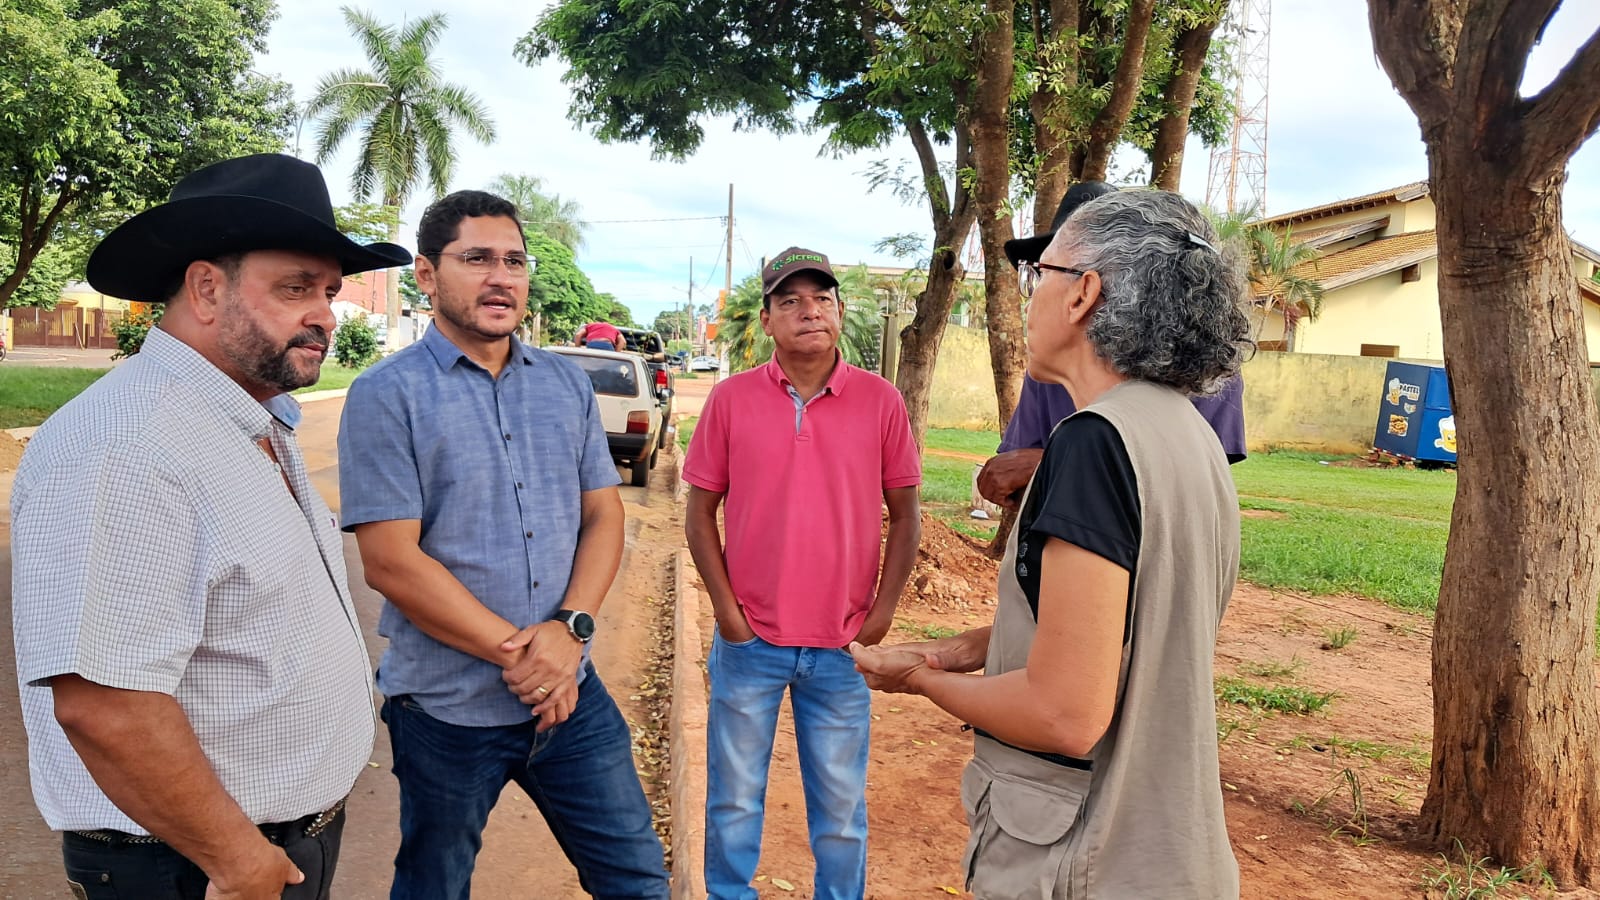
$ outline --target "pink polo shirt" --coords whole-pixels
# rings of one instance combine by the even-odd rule
[[[721,381],[710,393],[691,440],[682,477],[696,487],[725,494],[725,557],[733,590],[754,632],[769,643],[785,646],[841,647],[854,638],[872,603],[880,570],[883,491],[921,484],[921,470],[904,403],[894,386],[879,376],[840,361],[824,389],[800,409],[777,360]]]

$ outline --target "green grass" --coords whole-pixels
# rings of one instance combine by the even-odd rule
[[[1259,712],[1307,715],[1321,710],[1339,696],[1334,692],[1320,693],[1289,685],[1260,685],[1240,678],[1224,677],[1216,680],[1215,689],[1218,700],[1225,703],[1241,705]]]
[[[1505,896],[1528,897],[1530,887],[1539,897],[1552,896],[1557,886],[1547,871],[1537,863],[1515,869],[1492,866],[1488,857],[1474,859],[1465,849],[1460,840],[1455,839],[1459,863],[1443,853],[1439,854],[1441,863],[1438,867],[1430,867],[1424,872],[1423,886],[1430,896],[1439,896],[1447,900],[1476,900],[1480,898]]]
[[[1455,472],[1321,465],[1328,457],[1299,453],[1279,452],[1254,456],[1232,468],[1242,509],[1267,515],[1245,517],[1242,522],[1241,577],[1259,585],[1318,594],[1348,593],[1378,599],[1409,610],[1432,611],[1436,605],[1455,486]]]
[[[363,372],[364,368],[357,369],[347,368],[330,359],[324,362],[318,382],[312,386],[294,391],[296,395],[310,392],[348,388],[355,378]]]
[[[1299,734],[1289,742],[1288,747],[1295,749],[1312,748],[1379,762],[1393,757],[1406,762],[1415,772],[1424,773],[1430,770],[1431,751],[1416,743],[1409,747],[1403,747],[1393,744],[1356,739],[1348,739],[1335,734],[1319,738],[1304,734]]]
[[[923,502],[929,504],[956,506],[966,510],[971,499],[971,480],[975,462],[925,454],[923,458],[923,481],[921,497]]]
[[[51,414],[110,370],[100,369],[37,367],[0,364],[0,423],[0,429],[36,426],[40,424]]]
[[[687,416],[679,419],[676,425],[677,430],[676,435],[681,449],[686,451],[698,419],[696,416]]]
[[[925,447],[967,453],[988,457],[994,455],[1001,436],[999,432],[991,431],[977,431],[948,428],[929,428],[926,434]]]
[[[904,620],[897,620],[895,624],[896,629],[922,640],[935,640],[954,636],[961,633],[960,629],[937,625],[912,622]]]
[[[108,373],[110,369],[7,366],[0,377],[0,429],[36,426],[98,379]],[[295,391],[297,394],[348,387],[362,369],[349,369],[329,361],[324,367],[317,385]]]
[[[1304,667],[1305,663],[1296,657],[1287,662],[1280,662],[1272,660],[1246,661],[1239,664],[1237,668],[1241,674],[1250,676],[1275,680],[1293,678]]]
[[[1336,629],[1329,627],[1323,629],[1324,642],[1321,648],[1335,651],[1342,650],[1355,640],[1359,633],[1357,628],[1352,625]]]

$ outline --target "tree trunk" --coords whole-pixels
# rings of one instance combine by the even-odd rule
[[[895,382],[907,406],[913,437],[920,451],[924,443],[935,362],[964,272],[958,259],[959,240],[951,242],[948,235],[941,234],[936,237],[938,247],[930,264],[926,286],[917,301],[913,319],[900,333],[899,359]],[[971,228],[974,212],[968,203],[966,214],[951,224],[950,231],[959,226],[961,236]]]
[[[976,98],[972,113],[973,153],[976,164],[976,207],[985,265],[986,322],[997,400],[998,422],[1009,422],[1020,392],[1025,363],[1020,304],[1014,273],[1006,261],[1003,244],[1014,236],[1007,203],[1010,181],[1008,100],[1014,76],[1013,4],[1004,0],[989,0],[987,5],[996,27],[982,38],[976,77]]]
[[[389,352],[393,352],[401,348],[399,332],[400,312],[400,268],[391,268],[386,271],[386,310],[387,324],[386,347]],[[400,240],[400,221],[401,211],[399,198],[391,196],[384,200],[392,215],[389,224],[389,242],[398,244]]]
[[[1080,16],[1079,0],[1050,0],[1049,48],[1045,48],[1035,15],[1036,42],[1041,44],[1034,69],[1042,74],[1054,72],[1060,76],[1053,81],[1044,76],[1028,100],[1034,126],[1035,148],[1039,169],[1035,176],[1033,220],[1036,233],[1047,228],[1072,181],[1072,143],[1069,139],[1070,118],[1063,99],[1077,86],[1079,75],[1077,42]],[[1065,57],[1072,64],[1050,65],[1053,58]]]
[[[1595,536],[1600,529],[1600,421],[1592,396],[1581,304],[1562,218],[1561,193],[1567,162],[1600,121],[1600,35],[1592,35],[1549,85],[1532,98],[1519,95],[1527,58],[1560,0],[1488,3],[1457,0],[1368,0],[1375,46],[1380,61],[1421,122],[1437,214],[1440,307],[1459,453],[1459,472],[1436,621],[1433,654],[1434,728],[1431,779],[1421,815],[1422,830],[1442,846],[1460,841],[1468,854],[1515,866],[1541,863],[1560,883],[1593,885],[1600,877],[1600,754],[1600,702],[1595,683],[1595,622],[1600,573]]]
[[[1155,0],[1131,0],[1126,16],[1121,53],[1112,82],[1110,96],[1095,118],[1090,127],[1080,180],[1105,180],[1110,160],[1135,103],[1143,78],[1144,54],[1153,17]]]
[[[67,188],[57,195],[49,211],[40,217],[44,197],[35,193],[38,189],[37,185],[24,189],[19,200],[19,237],[16,248],[17,257],[11,271],[0,283],[0,311],[9,308],[11,298],[23,283],[66,210],[82,193]],[[127,299],[155,299],[151,298],[122,298]]]
[[[1594,661],[1597,579],[1596,533],[1600,531],[1600,427],[1591,390],[1581,308],[1561,216],[1561,174],[1532,190],[1510,186],[1501,167],[1477,158],[1465,146],[1457,152],[1437,147],[1431,154],[1431,183],[1453,186],[1438,195],[1441,312],[1460,452],[1459,475],[1435,629],[1433,665],[1435,725],[1431,779],[1422,812],[1423,830],[1443,845],[1459,838],[1473,857],[1482,853],[1515,866],[1540,860],[1562,884],[1593,884],[1600,871],[1600,760]]]
[[[1218,5],[1216,18],[1208,19],[1179,33],[1174,45],[1177,57],[1173,72],[1163,90],[1163,117],[1158,124],[1150,154],[1152,185],[1158,189],[1175,192],[1179,190],[1184,152],[1189,129],[1190,116],[1203,67],[1215,30],[1226,10],[1226,2]]]
[[[973,198],[959,177],[947,186],[926,127],[920,119],[906,117],[907,134],[917,152],[934,229],[934,242],[924,289],[918,296],[914,318],[900,333],[899,359],[895,382],[907,406],[912,435],[920,451],[924,442],[935,362],[955,299],[965,275],[959,255],[977,213]],[[971,135],[966,125],[958,122],[955,131],[955,163],[958,170],[973,165]],[[971,85],[959,81],[951,87],[959,102],[966,103]]]

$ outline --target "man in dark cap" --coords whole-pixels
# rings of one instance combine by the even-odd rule
[[[1062,385],[1041,383],[1025,375],[1019,402],[1005,428],[996,456],[989,459],[978,474],[978,492],[993,504],[1015,507],[1040,462],[1048,436],[1056,424],[1076,412],[1076,406]],[[1058,231],[1080,205],[1117,189],[1102,181],[1086,181],[1071,186],[1063,199],[1048,231],[1036,235],[1007,241],[1004,248],[1010,263],[1019,270],[1019,277],[1038,277],[1036,265]],[[1216,433],[1231,464],[1246,458],[1243,412],[1243,380],[1241,375],[1230,380],[1217,395],[1191,398],[1194,404]]]
[[[861,898],[865,891],[867,831],[865,791],[871,718],[869,690],[844,647],[853,641],[875,645],[886,635],[915,558],[920,532],[918,493],[920,464],[903,401],[891,383],[845,362],[837,347],[844,315],[837,280],[825,255],[793,246],[763,265],[761,325],[776,347],[771,362],[721,381],[710,393],[689,447],[682,478],[691,485],[686,521],[687,542],[713,604],[717,631],[707,663],[710,688],[707,734],[706,891],[714,900],[754,900],[767,779],[780,704],[790,695],[815,868],[813,897],[822,900]],[[717,511],[726,499],[726,543],[719,530]],[[889,514],[888,537],[879,544],[884,506]]]
[[[348,588],[339,528],[309,478],[293,432],[301,413],[287,392],[316,382],[336,324],[330,306],[346,274],[410,263],[410,253],[392,244],[357,245],[337,230],[325,182],[317,168],[289,156],[266,154],[223,161],[185,176],[165,203],[130,219],[105,237],[87,262],[89,283],[109,295],[167,305],[139,352],[46,420],[27,448],[12,485],[13,603],[18,672],[35,800],[49,827],[62,832],[66,877],[79,898],[327,898],[337,862],[345,799],[370,756],[374,733],[370,667]]]

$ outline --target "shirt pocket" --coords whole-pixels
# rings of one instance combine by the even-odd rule
[[[962,777],[961,798],[971,831],[963,862],[968,890],[984,900],[1062,900],[1087,896],[1087,873],[1083,865],[1069,866],[1067,858],[1078,836],[1073,827],[1079,822],[1091,774],[1062,768],[1058,783],[1047,783],[1000,772],[983,759],[975,758],[968,765]]]

